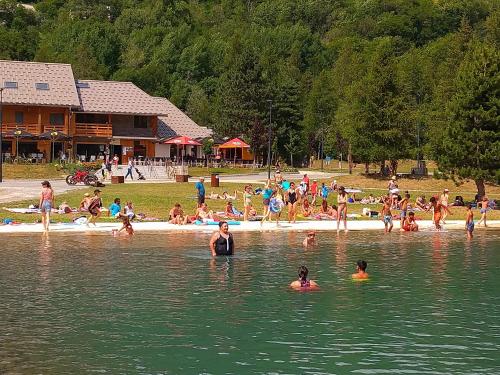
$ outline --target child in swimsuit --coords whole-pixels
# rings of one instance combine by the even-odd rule
[[[386,198],[385,201],[381,211],[381,215],[383,219],[384,225],[384,231],[385,233],[389,233],[391,232],[393,227],[393,223],[391,209],[391,202],[390,198]]]
[[[418,231],[418,226],[416,222],[414,213],[412,212],[411,211],[407,217],[406,217],[404,222],[403,223],[402,230],[407,231]]]
[[[467,232],[467,236],[469,240],[473,238],[474,225],[472,208],[471,204],[468,204],[466,207],[466,211],[467,215],[466,218],[466,222],[465,227]]]
[[[430,202],[431,206],[426,210],[429,211],[431,207],[432,209],[433,207],[433,221],[437,230],[440,230],[441,228],[440,222],[442,217],[442,212],[443,206],[438,201],[435,197],[430,197]]]

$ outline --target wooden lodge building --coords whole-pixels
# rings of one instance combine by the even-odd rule
[[[129,157],[139,158],[172,157],[178,153],[174,145],[161,144],[158,140],[183,135],[199,140],[211,136],[211,130],[198,125],[166,99],[151,96],[130,82],[101,81],[93,80],[75,80],[71,66],[67,64],[12,61],[0,60],[0,87],[3,87],[2,98],[2,150],[5,157],[17,155],[32,158],[35,154],[40,160],[49,161],[53,152],[57,156],[62,149],[67,155],[83,161],[93,161],[106,153],[118,155],[124,164]],[[201,158],[202,154],[201,147],[194,148],[183,151]],[[24,131],[20,137],[20,130]]]

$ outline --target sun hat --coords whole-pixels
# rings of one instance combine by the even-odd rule
[[[84,196],[84,197],[88,197],[91,195],[89,193],[85,193]]]

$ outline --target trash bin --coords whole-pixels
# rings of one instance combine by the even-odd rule
[[[176,177],[176,182],[181,183],[189,182],[188,181],[188,177],[190,176],[186,175],[181,175],[177,174]]]
[[[211,176],[211,187],[219,187],[219,175],[215,173],[212,173]]]

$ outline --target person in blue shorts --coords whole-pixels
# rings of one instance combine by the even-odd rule
[[[474,224],[472,207],[471,204],[467,204],[466,209],[466,222],[465,226],[467,233],[467,237],[469,240],[473,238]]]

